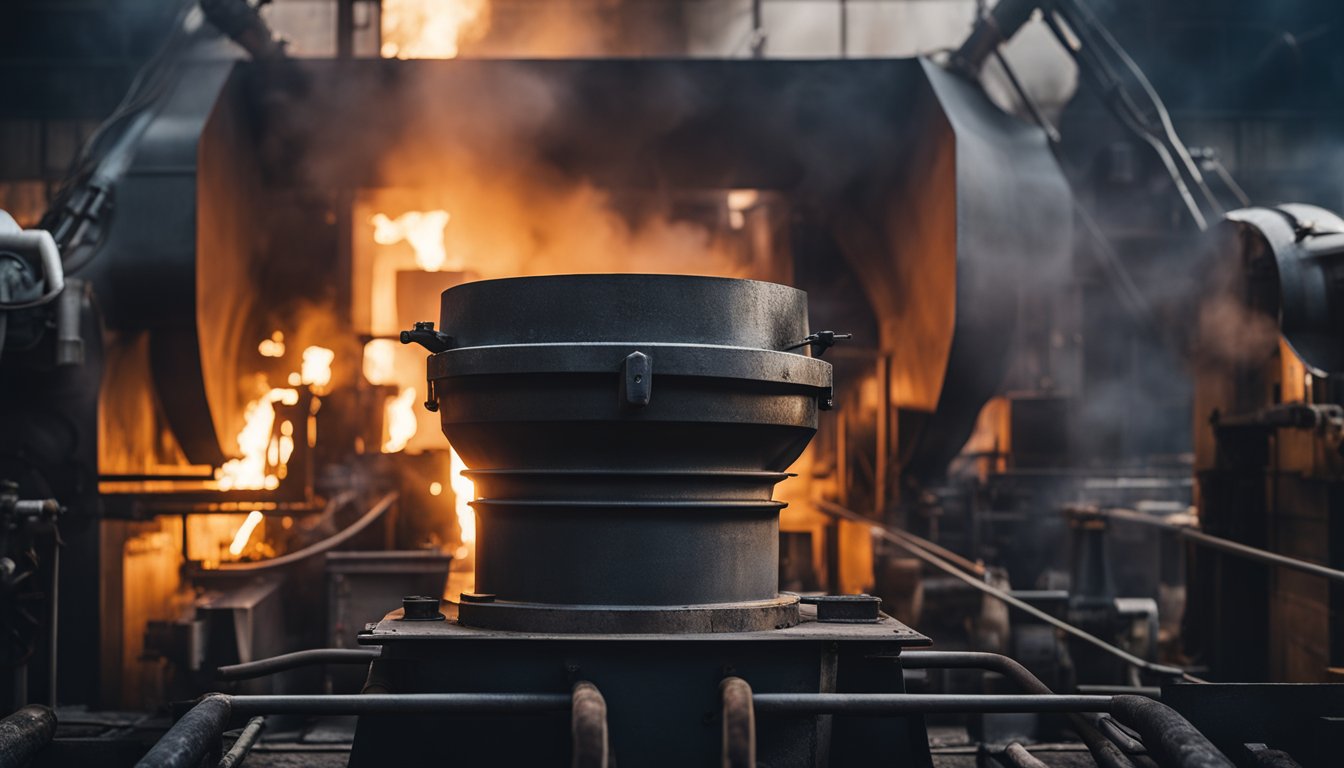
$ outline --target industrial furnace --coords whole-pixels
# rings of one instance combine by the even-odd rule
[[[950,766],[1328,766],[1339,752],[1336,589],[1344,580],[1331,529],[1339,430],[1332,281],[1341,223],[1321,207],[1254,208],[1214,149],[1186,146],[1152,83],[1084,0],[974,4],[948,48],[851,59],[854,10],[840,2],[840,55],[772,55],[768,3],[747,1],[748,57],[697,57],[709,12],[693,2],[528,12],[487,0],[332,0],[333,49],[311,48],[320,25],[293,1],[201,0],[170,9],[158,47],[38,209],[0,215],[0,604],[5,640],[0,756],[19,765],[501,765]],[[1043,102],[1011,48],[1041,42],[1130,136],[1080,176],[1073,148],[1100,140],[1074,124],[1067,95]],[[572,11],[600,29],[557,57],[547,22]]]

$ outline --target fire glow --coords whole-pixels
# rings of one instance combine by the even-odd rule
[[[255,510],[250,512],[245,520],[237,531],[229,548],[229,553],[234,557],[239,557],[245,549],[255,530],[263,520],[264,516],[260,511]]]
[[[287,388],[272,388],[267,394],[247,405],[244,416],[245,425],[238,435],[236,440],[239,456],[224,463],[214,474],[221,490],[273,490],[279,486],[279,476],[268,462],[270,449],[274,441],[275,412],[274,404],[278,402],[287,405],[298,403],[298,390]]]
[[[454,495],[454,506],[463,544],[469,548],[473,547],[476,540],[475,512],[469,503],[475,499],[474,483],[462,474],[466,467],[456,450],[450,447],[450,474],[449,483]]]
[[[396,381],[395,359],[396,351],[396,343],[389,339],[374,339],[367,342],[364,347],[362,369],[364,377],[371,385],[390,385]]]
[[[294,449],[293,424],[286,420],[277,429],[275,403],[293,406],[299,402],[299,391],[292,387],[274,387],[261,397],[248,403],[244,412],[244,425],[236,439],[238,456],[226,462],[214,472],[220,490],[273,490],[278,487],[286,465]],[[334,351],[311,345],[302,352],[302,371],[289,374],[289,382],[306,385],[315,393],[325,392],[331,381],[331,364],[334,359]]]
[[[317,394],[325,394],[330,384],[332,376],[331,366],[335,356],[332,350],[317,346],[309,346],[303,351],[301,369],[301,383],[308,386]]]
[[[270,337],[260,342],[258,346],[258,353],[266,357],[278,358],[283,357],[285,350],[284,337],[282,332],[278,330],[273,332]]]
[[[446,211],[442,210],[425,211],[409,211],[393,219],[382,213],[375,214],[370,221],[374,227],[374,241],[381,245],[394,245],[405,240],[412,248],[418,268],[428,272],[436,272],[445,267],[448,257],[444,242],[445,229],[452,216]]]
[[[461,43],[482,36],[488,27],[488,0],[383,0],[381,16],[381,55],[385,58],[416,59],[450,59],[458,56]]]
[[[415,410],[416,388],[406,387],[395,397],[388,398],[385,407],[384,421],[386,426],[387,438],[382,447],[383,453],[396,453],[402,451],[416,433],[418,425]]]

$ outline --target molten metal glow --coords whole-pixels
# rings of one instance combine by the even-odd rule
[[[463,41],[483,34],[488,22],[488,0],[383,0],[381,20],[382,54],[383,58],[427,58],[442,59],[455,58]]]
[[[327,387],[331,384],[332,373],[331,366],[335,356],[332,350],[317,346],[309,346],[303,351],[300,378],[301,383],[308,386],[317,394],[325,394]]]
[[[235,557],[240,556],[246,547],[254,531],[263,520],[263,515],[259,510],[250,512],[243,523],[237,531],[229,548],[229,553]]]
[[[394,453],[402,451],[417,431],[417,421],[415,410],[416,388],[406,387],[395,397],[388,398],[385,407],[384,421],[388,437],[381,448],[384,453]]]
[[[450,448],[450,485],[455,497],[455,511],[461,532],[462,542],[467,545],[474,545],[476,538],[476,528],[475,513],[469,502],[475,500],[475,494],[474,483],[461,472],[467,468],[454,448]]]
[[[382,245],[393,245],[402,241],[408,242],[413,249],[417,265],[424,271],[435,272],[442,269],[448,258],[444,242],[444,230],[451,217],[446,210],[433,210],[428,212],[410,211],[392,219],[381,213],[376,214],[370,219],[375,228],[374,241]]]
[[[258,352],[265,357],[279,358],[284,356],[285,350],[284,337],[281,331],[277,330],[272,333],[270,337],[260,342],[258,346]]]
[[[362,365],[363,375],[369,383],[376,385],[386,385],[395,383],[396,376],[395,363],[397,344],[390,339],[373,339],[365,344],[363,352],[363,361]]]

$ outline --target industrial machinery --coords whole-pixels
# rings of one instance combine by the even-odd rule
[[[812,24],[807,2],[746,2],[747,58],[698,56],[721,22],[707,3],[608,3],[529,14],[505,2],[392,0],[332,0],[330,30],[293,1],[186,0],[164,6],[156,46],[35,213],[0,214],[0,654],[4,664],[0,765],[196,766],[485,764],[1190,768],[1332,767],[1341,751],[1344,553],[1335,519],[1344,428],[1337,287],[1344,222],[1321,206],[1255,207],[1214,148],[1186,145],[1154,84],[1086,0],[974,4],[945,51],[927,43],[875,58],[850,54],[868,32],[841,1],[838,54],[819,56],[766,34],[772,12]],[[1049,69],[1082,87],[1045,95],[1038,61],[1012,52],[1049,44]],[[1257,200],[1298,189],[1247,185]]]

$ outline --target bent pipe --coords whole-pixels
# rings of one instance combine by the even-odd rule
[[[399,499],[399,492],[391,491],[383,496],[370,510],[340,531],[329,537],[297,551],[265,560],[250,562],[221,563],[213,570],[217,572],[260,572],[285,567],[333,549],[357,535],[383,515]],[[334,498],[332,503],[344,503],[355,496],[351,495]]]
[[[723,680],[720,686],[722,701],[722,768],[756,768],[756,742],[754,708],[751,686],[740,677],[728,677]]]
[[[1012,681],[1027,693],[1047,695],[1053,693],[1052,689],[1016,660],[1000,654],[968,651],[914,651],[900,654],[900,661],[905,668],[916,669],[938,668],[951,669],[978,669],[999,674]],[[1068,718],[1100,768],[1134,768],[1134,763],[1125,753],[1123,747],[1110,738],[1083,714],[1070,712]]]
[[[34,300],[23,302],[9,302],[0,304],[0,311],[5,311],[29,308],[48,303],[61,293],[64,288],[64,272],[59,250],[50,233],[44,230],[21,230],[16,232],[0,230],[0,249],[35,256],[41,265],[45,287],[43,294]]]
[[[373,649],[354,649],[325,648],[303,650],[243,663],[218,667],[216,671],[216,678],[220,680],[245,680],[263,677],[281,672],[304,667],[329,664],[341,664],[358,665],[367,664],[379,657],[381,650]]]
[[[1176,768],[1234,768],[1234,764],[1185,718],[1172,708],[1160,702],[1141,696],[1122,695],[1113,697],[1110,712],[1119,722],[1138,732],[1149,752],[1161,766]]]
[[[607,710],[605,700],[594,684],[584,681],[575,684],[572,694],[571,712],[572,768],[607,768],[609,761]]]
[[[41,705],[29,705],[21,708],[0,721],[0,766],[18,766],[27,765],[53,738],[58,722],[52,709]]]

